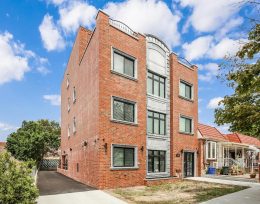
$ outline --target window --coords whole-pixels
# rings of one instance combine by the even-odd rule
[[[113,70],[122,74],[123,74],[127,75],[131,77],[135,77],[135,60],[132,58],[122,54],[116,51],[114,51],[113,54]]]
[[[62,155],[62,167],[64,170],[68,170],[68,156],[66,155]]]
[[[135,167],[135,148],[133,147],[125,147],[113,146],[113,167]]]
[[[148,150],[148,172],[150,173],[165,172],[166,170],[166,151],[150,150]]]
[[[193,126],[192,123],[192,119],[187,117],[181,116],[180,119],[180,132],[186,133],[190,133],[191,134],[193,132],[192,127]]]
[[[192,85],[189,84],[183,81],[180,81],[180,88],[179,92],[180,96],[181,96],[183,97],[191,100],[193,98],[192,94],[193,96],[192,91]]]
[[[217,150],[216,146],[216,142],[208,141],[206,144],[206,158],[209,159],[216,159],[216,148]]]
[[[161,97],[165,98],[165,78],[162,77],[157,75],[150,72],[148,72],[147,88],[147,92],[150,94],[151,94]]]
[[[148,111],[148,133],[155,134],[165,135],[166,121],[166,115],[161,113],[150,111]]]
[[[73,133],[76,133],[76,118],[74,116],[73,121]]]
[[[68,111],[70,111],[70,98],[68,98]]]
[[[125,100],[115,99],[114,97],[113,102],[113,119],[122,121],[131,122],[135,122],[135,104],[131,102],[123,101]]]
[[[70,137],[70,125],[68,125],[68,137]]]
[[[77,163],[76,166],[77,172],[79,172],[79,163]]]
[[[67,78],[66,83],[67,88],[69,88],[69,83],[70,85],[69,81],[69,78]]]
[[[73,87],[73,103],[77,102],[76,101],[76,89],[77,88]]]

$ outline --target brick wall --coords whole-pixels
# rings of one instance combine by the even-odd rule
[[[99,101],[99,61],[98,63],[99,53],[98,32],[93,32],[92,36],[86,34],[84,29],[80,28],[74,44],[61,87],[61,98],[62,102],[61,107],[61,138],[62,136],[61,147],[62,155],[67,154],[68,156],[68,171],[59,169],[59,171],[72,178],[92,186],[98,186],[99,180],[99,171],[98,130],[99,117],[98,113]],[[76,118],[76,132],[75,135],[72,131],[73,116]],[[76,89],[76,101],[74,104],[72,99],[73,87]],[[69,113],[67,108],[68,104],[68,97],[70,97],[71,107]],[[91,40],[88,45],[88,38],[86,41],[82,40],[82,36],[89,38],[91,37]],[[70,84],[68,89],[66,84],[67,76],[69,79]],[[79,56],[85,53],[80,64],[79,62]],[[70,124],[70,137],[68,137],[68,124]],[[79,172],[77,172],[77,162],[79,166]],[[84,146],[84,141],[87,142],[87,146]]]
[[[124,186],[144,185],[146,158],[146,78],[146,44],[145,37],[141,35],[138,35],[138,40],[109,25],[109,17],[102,13],[98,16],[97,23],[98,21],[97,28],[100,33],[99,41],[100,45],[99,49],[100,54],[99,58],[100,66],[100,85],[99,124],[100,136],[99,134],[100,148],[100,165],[101,177],[100,188],[112,188]],[[138,162],[139,168],[135,170],[111,170],[111,144],[116,144],[135,145],[138,149]],[[137,114],[138,125],[129,125],[117,123],[111,121],[111,96],[115,96],[136,102],[138,111]],[[115,48],[136,58],[137,60],[137,72],[138,79],[134,81],[118,75],[111,72],[111,47]],[[107,144],[107,149],[105,152],[104,145]],[[141,151],[142,146],[145,148]]]
[[[195,163],[198,164],[198,160],[199,156],[197,153],[199,148],[197,136],[198,112],[198,88],[197,67],[193,66],[191,69],[182,64],[178,62],[177,56],[175,54],[171,54],[170,59],[171,57],[171,157],[171,161],[172,165],[171,174],[177,177],[176,170],[183,170],[183,151],[193,151],[196,159]],[[179,132],[179,120],[180,114],[194,118],[193,119],[193,126],[194,134],[192,135],[184,134]],[[179,83],[181,79],[193,85],[193,101],[186,100],[179,97]],[[197,166],[195,173],[198,175],[199,170]]]

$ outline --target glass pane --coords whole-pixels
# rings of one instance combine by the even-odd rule
[[[182,81],[180,84],[180,95],[184,97],[185,97],[185,85]]]
[[[191,119],[186,118],[185,121],[185,132],[191,133]]]
[[[114,99],[113,114],[113,118],[119,120],[124,120],[124,104],[122,102],[115,100]]]
[[[185,97],[189,98],[190,100],[191,98],[191,86],[187,85],[186,86],[185,93]]]
[[[153,119],[150,117],[148,117],[148,133],[153,133]]]
[[[154,81],[154,95],[159,96],[159,82],[155,80]]]
[[[149,111],[148,112],[148,116],[154,117],[153,116],[153,112]]]
[[[157,156],[155,157],[154,158],[154,172],[159,172],[159,157]]]
[[[211,158],[211,152],[210,154],[211,151],[211,147],[210,149],[211,145],[209,141],[208,143],[207,150],[207,158]]]
[[[159,134],[159,119],[154,118],[154,134]]]
[[[165,95],[165,84],[161,82],[160,83],[160,97],[163,97],[164,99]]]
[[[124,157],[124,150],[125,149],[121,148],[114,147],[113,156],[113,165],[116,167],[120,167],[124,166],[124,159],[123,161]]]
[[[114,53],[114,65],[113,69],[118,72],[123,73],[124,73],[124,57],[116,53]]]
[[[160,120],[160,133],[161,135],[165,135],[165,121],[164,120]]]
[[[161,157],[160,155],[160,172],[165,172],[165,153],[166,152],[162,151],[160,153]]]
[[[212,144],[212,158],[216,158],[216,145],[215,147],[216,143],[212,143],[211,146]]]
[[[134,148],[127,148],[129,149],[125,149],[125,166],[129,167],[133,167],[134,165]]]
[[[157,156],[159,155],[159,151],[154,151],[154,155]]]
[[[149,151],[148,156],[148,172],[153,172],[152,159],[153,157],[151,155],[151,151]]]
[[[129,59],[125,58],[125,68],[124,73],[130,76],[134,77],[134,61]]]
[[[133,104],[129,104],[125,103],[124,105],[125,113],[124,120],[130,122],[134,122],[134,106]]]
[[[159,120],[159,113],[155,113],[154,111],[154,118],[158,118]]]
[[[152,85],[153,87],[152,80],[152,79],[148,77],[147,86],[147,91],[148,93],[153,94],[152,89],[153,88]]]
[[[185,118],[182,118],[181,116],[180,121],[180,130],[181,132],[185,132]]]

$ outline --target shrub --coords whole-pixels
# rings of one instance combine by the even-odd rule
[[[36,203],[36,199],[39,195],[38,190],[34,184],[33,179],[31,175],[31,170],[26,163],[17,161],[11,157],[9,153],[4,152],[0,154],[0,204],[32,204]]]

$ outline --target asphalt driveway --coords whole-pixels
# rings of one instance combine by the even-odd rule
[[[41,197],[43,195],[50,195],[61,194],[79,192],[94,190],[96,190],[93,188],[78,182],[54,171],[39,171],[38,174],[38,180],[37,185],[39,189]]]
[[[78,182],[54,171],[38,171],[38,187],[40,192],[40,196],[37,201],[38,204],[126,204],[125,202],[114,197],[101,190],[97,190],[93,188]]]

